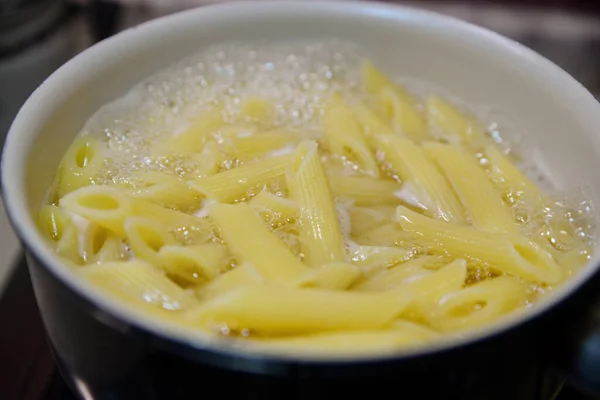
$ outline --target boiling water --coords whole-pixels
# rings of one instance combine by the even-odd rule
[[[186,179],[197,178],[197,160],[176,155],[155,156],[149,151],[152,145],[182,132],[193,118],[214,107],[221,106],[226,120],[240,126],[239,136],[251,134],[252,127],[245,128],[239,114],[245,100],[258,97],[275,104],[275,113],[272,125],[263,129],[282,127],[300,130],[307,137],[320,139],[321,131],[319,124],[322,100],[332,90],[339,91],[348,98],[362,95],[359,79],[359,68],[365,52],[355,44],[333,40],[315,42],[299,42],[280,44],[253,43],[220,45],[195,54],[132,88],[125,96],[103,107],[88,122],[80,134],[99,138],[108,144],[103,168],[93,179],[95,184],[118,183],[136,187],[137,182],[131,178],[135,171],[160,171]],[[556,203],[548,205],[540,214],[532,218],[531,205],[515,196],[504,199],[514,208],[532,221],[522,221],[527,230],[548,240],[559,250],[572,250],[581,247],[581,258],[590,258],[589,249],[594,239],[593,211],[589,195],[581,191],[570,191],[568,195],[556,194]],[[494,108],[483,105],[474,106],[466,104],[443,90],[414,79],[398,77],[400,82],[420,98],[433,93],[443,96],[478,118],[487,126],[490,136],[502,149],[517,155],[523,171],[544,189],[551,189],[551,183],[533,161],[534,146],[524,140],[525,136],[519,127]],[[561,240],[563,233],[549,230],[546,222],[560,217],[577,231],[577,238],[566,243]],[[290,233],[294,224],[274,223],[273,228],[296,252],[299,247]],[[349,232],[348,203],[338,202],[337,207],[344,233]],[[487,268],[475,265],[471,269],[470,280],[478,281],[491,276]],[[220,168],[224,170],[237,166],[238,161],[224,160]],[[213,136],[219,145],[223,143],[223,138],[218,131]],[[196,210],[197,215],[206,215],[206,209]],[[487,160],[481,157],[480,162],[485,166]],[[281,153],[292,150],[282,148]]]

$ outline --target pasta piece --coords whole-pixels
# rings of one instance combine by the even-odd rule
[[[268,125],[272,124],[275,113],[275,108],[272,103],[265,99],[259,98],[249,98],[242,104],[241,115],[246,121],[264,125]]]
[[[296,149],[286,171],[286,179],[291,198],[297,201],[301,207],[299,235],[304,261],[309,266],[319,266],[333,262],[345,261],[344,243],[335,207],[324,169],[321,163],[316,143],[311,141],[304,141]]]
[[[197,290],[197,295],[201,300],[206,301],[213,299],[235,290],[250,286],[254,284],[260,283],[262,279],[250,264],[243,264],[223,273],[224,274],[218,276],[213,280],[201,286]]]
[[[362,128],[368,145],[371,151],[377,151],[377,144],[376,137],[379,135],[393,135],[394,133],[391,127],[370,108],[365,104],[363,102],[357,101],[353,108],[353,112]]]
[[[529,293],[529,287],[524,283],[514,277],[502,276],[477,283],[466,288],[443,296],[431,313],[429,324],[443,331],[453,331],[468,328],[472,328],[491,323],[503,315],[521,308],[526,305]]]
[[[545,197],[541,190],[505,156],[493,145],[487,145],[484,150],[484,155],[489,164],[492,181],[496,183],[506,194],[510,193],[515,194],[519,193],[529,201],[533,205],[538,205],[536,203],[541,201]]]
[[[376,246],[356,246],[353,250],[352,247],[350,256],[352,262],[361,267],[361,270],[366,272],[380,269],[384,269],[400,263],[409,259],[412,255],[407,249],[398,247]]]
[[[127,193],[131,196],[157,204],[164,207],[185,212],[190,212],[198,209],[202,197],[196,192],[189,188],[185,182],[175,176],[153,171],[140,171],[132,175],[131,179],[141,181],[135,189],[130,189]]]
[[[299,215],[300,210],[299,205],[295,202],[286,198],[279,196],[263,190],[251,199],[248,204],[267,221],[272,224],[283,224],[287,222],[294,222]]]
[[[328,178],[333,194],[338,197],[348,198],[354,200],[354,205],[361,206],[369,206],[386,204],[391,205],[398,205],[401,201],[395,194],[400,188],[399,184],[392,181],[375,179],[367,177],[340,175],[329,175]]]
[[[423,208],[429,216],[451,222],[460,223],[464,222],[462,207],[447,181],[426,153],[423,148],[406,139],[390,136],[380,136],[379,141],[381,149],[384,154],[386,161],[390,163],[391,167],[405,183],[411,184],[408,191],[416,195],[419,204],[412,204]],[[407,198],[406,193],[398,193],[402,198]]]
[[[308,270],[292,253],[275,233],[271,232],[267,226],[257,214],[247,204],[241,203],[236,205],[214,204],[210,210],[210,215],[220,230],[222,238],[238,261],[252,265],[260,277],[266,281],[294,285],[299,284],[306,279]]]
[[[378,99],[384,116],[390,121],[394,131],[416,142],[420,142],[424,140],[428,139],[427,125],[425,119],[414,103],[404,100],[397,90],[391,87],[385,87],[378,93]]]
[[[266,284],[258,284],[230,292],[207,303],[190,312],[187,317],[192,324],[199,326],[207,326],[225,324],[232,330],[248,329],[252,333],[268,336],[273,335],[310,333],[324,331],[378,329],[389,323],[402,312],[408,300],[400,293],[395,292],[377,293],[358,293],[305,288],[299,289]]]
[[[125,245],[122,239],[113,235],[109,235],[104,242],[102,246],[94,255],[93,257],[88,260],[88,263],[95,263],[100,264],[112,262],[122,261],[126,259],[128,251],[126,250]]]
[[[277,155],[281,155],[292,152],[295,144],[299,141],[299,135],[291,131],[283,129],[277,129],[255,135],[238,137],[227,139],[224,143],[227,152],[236,158],[241,161],[248,161],[265,155],[270,152]]]
[[[365,246],[410,246],[414,243],[418,236],[413,233],[401,230],[395,223],[389,223],[365,232],[356,238],[356,242]]]
[[[38,224],[42,232],[50,242],[54,251],[61,256],[77,264],[81,264],[83,260],[81,256],[78,232],[74,224],[70,215],[64,210],[52,205],[42,207],[38,216]]]
[[[438,143],[428,143],[423,145],[428,154],[439,166],[451,184],[454,190],[465,208],[471,223],[476,228],[491,231],[512,233],[516,234],[520,232],[513,219],[512,214],[507,206],[503,203],[501,194],[496,190],[474,158],[457,147]]]
[[[430,128],[438,131],[438,133],[450,140],[468,143],[478,143],[485,140],[485,131],[475,119],[463,113],[446,101],[439,97],[435,96],[431,96],[427,100],[426,108],[428,121]]]
[[[203,235],[208,236],[212,230],[212,226],[205,220],[186,214],[164,208],[152,203],[126,196],[121,190],[111,186],[88,186],[77,190],[68,194],[59,201],[60,206],[84,218],[113,232],[119,236],[125,237],[124,225],[125,219],[131,216],[140,216],[155,220],[166,228],[173,228],[186,227]]]
[[[414,106],[417,102],[417,99],[406,91],[399,85],[374,66],[370,61],[367,60],[363,62],[361,70],[361,76],[363,85],[366,91],[372,95],[376,95],[386,88],[392,88],[397,94],[400,99],[404,102]]]
[[[219,172],[221,163],[223,162],[223,158],[218,146],[217,142],[213,140],[209,140],[203,147],[201,152],[191,158],[195,159],[198,163],[197,173],[199,177],[204,177],[215,174]]]
[[[419,233],[422,239],[438,244],[437,250],[458,257],[474,258],[487,263],[503,272],[516,275],[530,281],[550,284],[560,282],[563,277],[563,271],[549,254],[526,238],[520,235],[508,235],[499,233],[479,231],[471,228],[452,225],[423,216],[400,205],[397,209],[397,217],[398,223],[403,230]]]
[[[427,343],[432,339],[421,334],[418,330],[389,329],[382,330],[339,332],[329,332],[313,334],[302,336],[294,336],[279,338],[270,338],[266,340],[254,340],[253,344],[266,351],[277,351],[278,355],[282,353],[301,354],[305,355],[313,353],[320,356],[329,354],[334,355],[353,356],[364,354],[388,353],[395,350]]]
[[[386,224],[391,221],[395,214],[395,207],[391,206],[380,206],[378,207],[351,207],[349,211],[351,223],[351,235],[354,237],[359,236],[369,231]]]
[[[196,299],[171,281],[151,265],[141,261],[130,261],[126,262],[117,262],[94,265],[83,268],[79,271],[82,277],[96,286],[114,296],[136,306],[151,305],[166,310],[173,311],[182,309],[198,304]]]
[[[352,290],[363,291],[376,291],[388,290],[400,287],[415,294],[416,297],[423,298],[434,295],[440,292],[444,293],[462,288],[466,277],[466,264],[464,260],[457,260],[450,263],[434,272],[427,270],[426,265],[433,261],[434,257],[430,256],[423,256],[406,262],[384,271],[352,287]],[[452,290],[446,290],[449,286]]]
[[[337,263],[327,264],[323,266],[317,271],[314,272],[314,277],[307,282],[306,286],[313,287],[319,287],[325,289],[343,290],[347,288],[358,278],[360,271],[356,266],[348,263],[339,262]]]
[[[162,156],[169,154],[189,155],[200,152],[212,133],[216,132],[225,125],[222,108],[217,106],[216,108],[204,112],[199,117],[191,121],[190,125],[182,132],[171,137],[166,141],[155,145],[150,151],[151,155]]]
[[[413,337],[418,338],[424,341],[430,341],[436,339],[440,337],[440,333],[422,324],[407,320],[403,319],[398,319],[391,324],[391,329],[397,330],[402,332],[406,335],[415,336]]]
[[[153,220],[141,217],[130,217],[125,220],[124,225],[125,235],[128,242],[135,257],[148,262],[155,266],[163,265],[159,252],[164,246],[173,245],[177,242],[172,235],[162,226]]]
[[[103,144],[97,139],[87,136],[80,136],[75,141],[68,149],[59,166],[56,188],[56,194],[59,198],[79,188],[93,184],[93,179],[96,177],[104,163],[104,157],[102,156]]]
[[[327,105],[325,107],[323,119],[323,130],[324,138],[331,152],[339,156],[343,159],[355,162],[362,171],[370,176],[375,177],[379,177],[379,169],[376,161],[368,146],[359,124],[349,107],[345,103],[342,97],[338,94],[334,94]]]
[[[217,174],[190,181],[189,186],[209,199],[225,203],[233,202],[245,196],[251,191],[262,187],[266,184],[276,181],[284,176],[287,165],[291,159],[291,155],[284,155],[280,156],[267,158],[240,166]]]
[[[182,280],[189,284],[201,282],[204,280],[211,280],[218,276],[225,266],[229,256],[228,252],[224,247],[213,244],[199,244],[201,245],[181,246],[165,245],[160,248],[159,253],[161,264],[169,275]]]

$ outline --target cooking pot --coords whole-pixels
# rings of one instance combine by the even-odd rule
[[[595,294],[600,291],[600,255],[593,256],[585,268],[523,316],[422,349],[369,357],[336,359],[263,355],[215,343],[209,343],[130,311],[77,278],[46,245],[35,224],[35,214],[51,184],[60,159],[87,119],[102,105],[123,95],[132,85],[202,48],[222,42],[255,40],[278,41],[335,37],[356,42],[368,50],[368,56],[385,70],[426,81],[472,104],[490,107],[512,117],[535,151],[526,152],[559,190],[573,190],[586,185],[592,198],[600,198],[600,104],[577,82],[558,67],[527,48],[487,30],[426,11],[368,2],[281,2],[264,1],[221,4],[178,13],[129,29],[88,49],[60,68],[31,95],[12,125],[2,155],[2,193],[12,224],[24,244],[36,297],[56,360],[73,389],[84,399],[147,398],[186,398],[210,395],[209,390],[218,390],[219,396],[249,398],[324,398],[392,393],[397,396],[444,399],[524,399],[549,398],[556,382],[547,380],[550,373],[567,374],[586,389],[600,391],[600,335]]]

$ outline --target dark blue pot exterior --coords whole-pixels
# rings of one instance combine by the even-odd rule
[[[587,368],[585,357],[578,352],[593,335],[591,329],[576,331],[572,327],[583,326],[577,321],[587,317],[584,311],[590,310],[591,298],[599,287],[597,278],[550,312],[504,333],[464,346],[425,356],[366,362],[340,363],[299,363],[238,355],[234,356],[218,352],[198,349],[158,337],[106,313],[72,291],[58,279],[29,252],[27,257],[34,290],[54,355],[64,377],[77,393],[89,392],[96,399],[174,399],[196,397],[215,389],[224,398],[236,396],[246,399],[305,398],[319,399],[394,393],[401,395],[417,395],[425,399],[549,399],[562,380],[552,372],[554,363],[577,373],[582,384],[600,389],[600,371],[596,377],[593,358]],[[599,342],[588,342],[588,348]]]

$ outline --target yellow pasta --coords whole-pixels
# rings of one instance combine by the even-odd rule
[[[124,225],[125,219],[131,216],[140,216],[152,219],[170,228],[185,227],[207,234],[212,229],[205,220],[183,213],[167,209],[143,200],[135,199],[127,196],[120,190],[115,187],[107,186],[88,186],[72,192],[60,199],[59,205],[64,208],[76,214],[121,236],[125,235]]]
[[[303,286],[313,286],[328,289],[342,290],[348,288],[359,276],[361,272],[358,267],[348,263],[340,262],[335,263],[327,264],[319,268],[319,270],[309,273],[309,275],[313,277],[307,279]]]
[[[378,93],[378,99],[384,116],[390,121],[394,131],[416,142],[420,142],[428,138],[427,128],[425,119],[421,113],[414,105],[414,103],[403,100],[402,96],[393,87],[385,87]]]
[[[331,98],[325,107],[323,119],[323,128],[324,138],[331,152],[345,159],[356,163],[363,172],[371,176],[376,177],[380,174],[377,163],[367,144],[360,127],[351,110],[345,103],[342,97],[336,93]]]
[[[211,134],[217,131],[225,125],[223,115],[223,111],[221,107],[215,107],[214,109],[208,110],[198,117],[192,120],[187,128],[183,131],[171,137],[164,143],[160,143],[154,146],[151,150],[151,154],[161,156],[175,154],[189,155],[201,151],[204,145],[210,137]]]
[[[351,235],[354,237],[359,236],[364,233],[377,228],[392,221],[392,219],[395,213],[395,207],[391,206],[380,206],[376,207],[351,207],[349,211],[351,223]]]
[[[166,245],[160,247],[158,254],[160,259],[160,263],[168,274],[189,284],[195,284],[204,281],[214,279],[225,269],[229,254],[226,248],[215,244],[208,243],[204,244],[186,246]]]
[[[430,96],[427,100],[427,112],[428,122],[430,126],[436,133],[446,137],[450,140],[459,141],[467,143],[480,143],[484,141],[485,137],[485,132],[476,120],[460,111],[455,107],[445,100],[437,96]]]
[[[58,207],[49,205],[42,208],[39,213],[38,218],[38,224],[43,233],[50,242],[52,247],[56,253],[77,264],[82,262],[78,232],[72,220],[72,217],[64,210]]]
[[[403,191],[399,196],[406,198],[409,203],[423,209],[431,216],[450,222],[462,223],[464,219],[462,207],[447,181],[423,149],[409,140],[391,136],[379,136],[380,149],[384,154],[386,160],[404,182]]]
[[[254,97],[256,98],[250,98],[245,101],[242,106],[241,115],[243,118],[250,122],[265,125],[271,124],[275,113],[275,108],[272,103],[265,99]]]
[[[435,94],[420,98],[367,61],[349,71],[344,48],[302,45],[301,50],[282,53],[269,62],[243,47],[244,62],[219,66],[225,53],[206,60],[202,54],[173,82],[160,73],[128,99],[128,107],[111,107],[109,118],[94,116],[63,157],[47,199],[38,216],[38,226],[47,243],[78,276],[125,304],[200,340],[231,341],[236,346],[295,357],[388,354],[463,335],[463,331],[505,320],[541,300],[588,262],[594,249],[590,203],[553,198],[531,181],[495,143],[497,131],[492,139],[474,117]]]
[[[258,284],[227,293],[189,312],[188,317],[190,323],[200,326],[205,326],[226,324],[230,329],[237,330],[247,329],[253,332],[265,335],[297,334],[324,331],[374,329],[380,328],[389,323],[406,307],[407,299],[400,293],[395,292],[377,293],[354,293],[346,291],[334,291],[306,288],[298,289],[266,284]]]
[[[431,341],[423,332],[428,332],[425,327],[423,330],[395,329],[347,332],[333,332],[278,338],[274,338],[256,343],[263,350],[296,354],[300,352],[304,354],[333,355],[343,355],[350,356],[387,352],[412,346],[422,345]]]
[[[194,211],[198,208],[202,198],[199,194],[188,187],[186,182],[174,176],[163,173],[151,171],[141,171],[132,175],[131,180],[139,182],[136,187],[127,191],[128,194],[134,197],[154,203],[158,205],[180,211]]]
[[[405,261],[411,257],[411,253],[404,248],[381,246],[357,246],[351,250],[350,255],[352,262],[359,266],[365,271],[370,271],[389,267]]]
[[[209,140],[203,147],[201,152],[191,158],[197,160],[198,164],[198,177],[204,177],[218,173],[220,169],[221,165],[223,161],[223,157],[218,146],[217,142],[213,140]]]
[[[176,244],[176,240],[165,228],[155,221],[150,219],[139,217],[130,217],[125,220],[124,224],[125,236],[129,243],[134,256],[140,259],[148,262],[154,265],[161,265],[162,261],[159,252],[164,246]]]
[[[317,151],[317,143],[306,141],[300,144],[294,153],[286,172],[286,181],[292,198],[298,202],[301,208],[299,233],[304,261],[308,266],[317,266],[332,262],[345,261],[344,245],[339,222],[326,176]]]
[[[189,186],[207,198],[221,202],[231,202],[244,197],[250,192],[278,180],[284,176],[286,168],[291,159],[291,155],[282,155],[280,156],[267,158],[240,166],[217,174],[190,181]]]
[[[462,290],[453,292],[444,296],[439,300],[437,308],[432,308],[432,315],[428,318],[428,322],[435,327],[443,331],[454,330],[477,327],[492,322],[501,316],[513,310],[524,307],[527,303],[529,292],[527,285],[513,277],[504,276],[477,283]]]
[[[262,282],[262,278],[250,264],[243,264],[227,271],[217,277],[213,280],[201,286],[197,290],[197,295],[201,300],[206,301],[219,297],[229,292],[233,291]]]
[[[421,215],[400,205],[397,210],[397,216],[398,222],[402,229],[419,234],[423,240],[429,241],[438,245],[438,250],[459,257],[471,257],[486,262],[502,271],[536,282],[551,283],[559,282],[563,277],[563,271],[550,255],[534,243],[523,236],[480,231],[467,227],[456,226]]]
[[[369,178],[370,177],[335,175],[329,175],[328,177],[332,192],[337,197],[341,197],[350,199],[354,201],[353,205],[362,206],[369,206],[387,204],[396,205],[400,203],[400,199],[396,194],[400,189],[400,185],[394,181]]]
[[[295,145],[299,140],[299,135],[292,131],[281,129],[277,129],[253,135],[230,138],[224,141],[224,146],[227,152],[241,161],[248,161],[266,155],[270,152],[273,154],[284,154],[293,151]]]
[[[93,180],[99,172],[104,162],[104,157],[101,150],[106,146],[95,138],[87,136],[83,136],[78,138],[68,149],[59,166],[56,188],[56,193],[59,198],[79,188],[93,184]]]
[[[225,242],[238,261],[252,265],[260,277],[266,281],[292,285],[300,284],[307,276],[307,269],[302,263],[268,227],[258,215],[246,204],[229,205],[221,204],[214,204],[210,210],[210,215],[218,227]]]
[[[465,209],[471,224],[478,229],[501,232],[514,233],[519,233],[519,230],[508,207],[503,203],[501,194],[496,190],[476,161],[473,157],[456,146],[433,143],[428,143],[423,145],[428,154],[439,166],[449,181]]]
[[[96,286],[125,301],[139,306],[144,303],[165,310],[176,311],[198,304],[197,300],[191,295],[178,286],[151,265],[141,261],[129,261],[125,262],[113,262],[94,265],[81,269],[80,273],[82,277]]]

